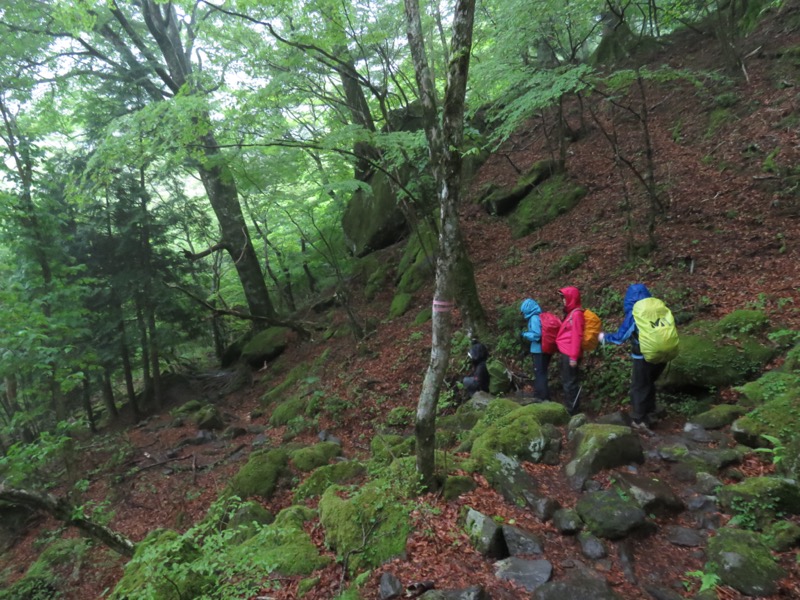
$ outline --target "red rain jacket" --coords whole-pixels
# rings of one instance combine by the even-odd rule
[[[558,290],[566,300],[563,321],[556,338],[556,344],[560,353],[567,356],[573,360],[579,360],[581,356],[581,346],[584,328],[584,316],[580,298],[580,291],[575,287],[570,286]]]

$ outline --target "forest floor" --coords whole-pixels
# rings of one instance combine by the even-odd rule
[[[625,254],[628,235],[625,190],[608,141],[590,120],[581,139],[568,146],[567,175],[590,191],[577,208],[527,237],[513,239],[507,222],[468,203],[488,181],[511,186],[518,177],[517,171],[549,156],[542,126],[535,123],[509,140],[480,168],[464,204],[462,224],[480,295],[491,322],[496,323],[498,310],[532,296],[547,310],[558,312],[557,288],[572,284],[582,289],[588,307],[608,287],[622,294],[630,282],[641,281],[656,289],[681,290],[686,307],[713,318],[744,307],[761,307],[781,326],[800,330],[800,196],[797,166],[800,162],[800,8],[795,1],[782,17],[770,19],[743,41],[744,69],[726,82],[700,89],[684,81],[648,85],[649,129],[655,153],[656,179],[669,206],[656,225],[657,250],[646,258],[630,261]],[[184,531],[201,517],[246,459],[260,424],[274,445],[280,445],[284,428],[266,427],[269,417],[259,400],[280,379],[280,375],[269,368],[255,373],[252,385],[227,396],[220,404],[232,422],[251,428],[244,436],[200,446],[186,445],[174,460],[167,454],[196,433],[190,425],[175,428],[166,410],[137,425],[105,432],[131,460],[118,480],[101,468],[113,459],[113,451],[88,440],[82,471],[91,475],[88,496],[99,503],[110,499],[111,527],[138,541],[158,526]],[[355,299],[358,315],[378,321],[376,332],[360,342],[341,337],[294,345],[281,360],[285,374],[293,365],[329,351],[321,388],[350,402],[350,409],[341,421],[318,424],[342,439],[345,457],[368,457],[370,440],[388,412],[399,405],[414,410],[430,354],[430,323],[415,327],[411,321],[432,299],[430,287],[415,295],[415,305],[402,318],[386,320],[394,290],[386,289],[370,302]],[[467,505],[543,535],[556,580],[580,560],[580,548],[521,508],[510,505],[478,477],[479,489],[448,503],[435,494],[420,498],[406,556],[385,566],[405,584],[432,579],[439,589],[481,584],[497,599],[523,597],[512,585],[495,579],[491,563],[471,548],[458,521],[461,508]],[[703,570],[704,559],[694,550],[671,545],[658,535],[633,540],[636,578],[646,581],[651,574],[676,584],[675,591],[688,597],[699,586],[687,573]],[[99,598],[121,578],[124,561],[106,549],[94,547],[79,568],[65,573],[69,599]],[[719,73],[723,58],[713,37],[687,33],[651,57],[650,64]],[[41,538],[61,525],[44,516],[0,560],[0,569],[15,568],[21,575],[41,551]],[[577,501],[559,466],[525,465],[551,496],[570,508]],[[610,545],[610,558],[599,567],[615,590],[626,599],[650,598],[625,575],[614,545]],[[321,573],[321,582],[305,597],[314,600],[334,597],[342,581],[341,565],[334,563]],[[776,598],[800,598],[798,566],[794,556],[782,559],[790,574]],[[586,262],[565,277],[550,271],[561,258],[578,250],[586,252]],[[680,433],[684,421],[673,413],[644,444],[655,445],[660,436]],[[636,223],[644,219],[645,202],[628,173],[626,179]],[[735,99],[724,122],[711,124],[716,99],[724,93]],[[624,409],[624,397],[585,402],[586,411]],[[292,503],[290,489],[284,489],[264,505],[274,513]],[[770,472],[773,466],[753,456],[739,469],[748,474]],[[281,590],[267,594],[277,600],[296,598],[296,580],[288,577]],[[626,144],[633,144],[640,131],[632,120],[618,126]],[[377,598],[377,571],[363,591],[368,599]],[[719,597],[731,600],[741,596],[731,588],[718,588]],[[682,485],[662,469],[658,476],[679,489]],[[310,531],[326,554],[321,528]],[[521,359],[510,367],[519,373],[530,370]],[[299,436],[298,441],[316,441],[316,431]],[[794,59],[786,60],[788,48],[794,48]],[[719,390],[723,400],[733,392]]]

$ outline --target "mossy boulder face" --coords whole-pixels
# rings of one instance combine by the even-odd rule
[[[319,496],[331,485],[344,483],[362,477],[366,472],[366,468],[362,463],[355,461],[343,461],[320,467],[313,471],[296,489],[294,493],[294,497],[296,501],[312,497]]]
[[[210,405],[206,405],[194,414],[193,419],[199,429],[208,430],[220,430],[224,428],[225,424],[222,415],[217,407]]]
[[[249,501],[242,504],[231,517],[226,526],[226,530],[238,530],[230,543],[235,544],[242,543],[257,533],[260,528],[273,522],[275,519],[274,515],[256,502]]]
[[[294,467],[303,472],[308,472],[327,464],[334,458],[341,455],[341,445],[331,442],[322,442],[311,446],[295,450],[289,453],[289,457]]]
[[[568,421],[569,415],[561,405],[551,402],[516,408],[495,419],[487,418],[482,424],[481,431],[472,444],[472,456],[481,464],[487,465],[498,452],[519,460],[550,463],[557,462],[557,455],[560,448],[560,434],[554,429],[553,424],[563,425]],[[510,404],[500,402],[490,404],[492,413],[510,408]]]
[[[534,188],[528,195],[524,197],[509,218],[509,222],[513,237],[518,238],[524,237],[573,209],[588,192],[585,188],[574,183],[564,176],[559,175],[550,179]]]
[[[767,362],[774,357],[775,349],[764,337],[764,315],[759,311],[734,311],[718,322],[698,322],[685,332],[681,332],[680,355],[671,362],[660,383],[665,388],[677,391],[693,391],[699,389],[709,389],[741,384],[759,372]]]
[[[307,575],[328,565],[331,561],[330,557],[321,556],[317,547],[309,535],[303,530],[303,523],[315,515],[315,511],[304,507],[289,507],[279,513],[273,524],[262,528],[252,537],[243,544],[229,548],[225,561],[235,565],[241,563],[247,564],[249,569],[253,569],[257,572],[266,572],[279,574],[284,576]]]
[[[482,411],[471,408],[469,408],[469,402],[458,409],[457,414],[465,413],[482,415],[464,441],[459,447],[459,451],[469,451],[475,439],[476,439],[503,417],[513,411],[520,408],[520,404],[509,399],[503,398],[492,398]]]
[[[773,521],[780,515],[789,514],[800,514],[800,489],[795,481],[776,477],[753,477],[745,480],[740,483],[724,486],[719,489],[717,494],[720,505],[728,512],[736,516],[738,521],[760,528]]]
[[[758,533],[728,528],[722,528],[709,540],[706,552],[707,560],[705,571],[716,574],[720,579],[722,584],[727,585],[749,596],[770,596],[778,592],[778,581],[787,575],[782,568],[776,564],[770,552]]]
[[[772,523],[765,528],[763,536],[764,543],[772,550],[778,552],[785,552],[800,545],[800,525],[796,524],[791,521],[784,520]]]
[[[438,238],[434,231],[427,225],[423,225],[415,234],[409,237],[405,250],[397,268],[398,279],[397,291],[404,293],[413,293],[417,291],[427,282],[433,279],[435,273],[436,255],[438,248]]]
[[[559,170],[557,161],[552,160],[543,160],[535,163],[528,169],[512,187],[501,187],[491,184],[485,188],[477,201],[491,214],[502,216],[508,214],[516,208],[524,198],[529,195],[534,188],[549,178]]]
[[[201,556],[201,551],[196,545],[173,530],[158,529],[148,534],[143,541],[137,544],[134,556],[126,565],[124,574],[111,595],[111,600],[134,600],[144,597],[151,597],[166,600],[181,600],[185,598],[200,597],[213,583],[213,578],[191,568],[191,564]]]
[[[797,373],[776,370],[765,373],[756,380],[737,387],[736,391],[744,397],[742,404],[751,407],[756,407],[770,401],[800,395],[800,377]]]
[[[446,478],[443,489],[443,496],[446,501],[452,500],[475,489],[477,485],[475,481],[472,477],[460,475],[454,475]]]
[[[271,327],[258,333],[243,346],[241,357],[247,364],[254,368],[260,368],[267,362],[273,360],[282,354],[288,346],[290,341],[291,329],[284,327]]]
[[[369,180],[369,189],[358,189],[350,199],[342,219],[342,226],[346,242],[351,253],[356,256],[363,256],[373,251],[387,247],[403,238],[408,231],[407,221],[400,208],[387,175],[381,171],[376,171]]]
[[[406,437],[398,435],[388,434],[379,434],[373,437],[370,445],[372,461],[380,465],[387,465],[397,458],[408,456],[414,454],[415,450],[415,440],[414,436],[410,436]]]
[[[395,295],[390,306],[388,318],[393,319],[403,315],[407,312],[413,299],[413,294],[401,292]]]
[[[384,257],[379,257],[380,252],[375,252],[360,259],[353,269],[352,275],[364,282],[364,296],[369,301],[374,300],[378,293],[388,285],[392,285],[389,278],[392,262]]]
[[[599,537],[609,539],[618,539],[643,526],[646,521],[646,513],[632,500],[622,496],[613,490],[583,493],[576,506],[576,511],[591,533]]]
[[[736,420],[731,427],[731,431],[735,439],[740,443],[753,447],[770,447],[769,438],[779,439],[785,447],[800,435],[800,394],[787,392],[780,395],[751,411],[746,415]]]
[[[404,555],[406,542],[411,529],[409,517],[409,507],[393,491],[394,486],[387,481],[375,480],[355,490],[334,486],[329,487],[319,501],[320,521],[325,530],[326,543],[337,552],[339,557],[349,556],[348,566],[352,572],[373,568],[394,557]],[[350,492],[349,496],[344,498],[339,495]]]
[[[731,424],[745,413],[746,409],[740,406],[724,404],[713,407],[709,410],[691,417],[690,422],[700,426],[706,429],[719,429]]]
[[[252,453],[248,461],[231,480],[228,487],[229,492],[242,498],[253,496],[259,496],[265,498],[270,498],[276,489],[280,478],[287,470],[288,458],[286,452],[282,450],[268,450]]]
[[[203,409],[207,405],[199,400],[189,400],[189,401],[174,409],[170,412],[174,416],[190,416],[198,412]]]
[[[280,426],[285,425],[295,418],[306,416],[308,404],[307,398],[295,397],[282,402],[275,407],[269,421],[272,426]]]
[[[602,470],[616,467],[632,463],[642,463],[644,459],[643,451],[639,437],[628,427],[613,425],[587,424],[575,430],[572,442],[574,448],[573,459],[565,466],[565,472],[573,489],[581,489],[588,478]]]

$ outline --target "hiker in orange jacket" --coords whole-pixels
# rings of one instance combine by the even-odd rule
[[[564,306],[564,317],[556,339],[556,344],[561,356],[560,361],[562,385],[564,392],[564,404],[569,414],[573,415],[580,412],[580,394],[581,390],[579,364],[582,353],[581,347],[584,327],[584,318],[579,291],[576,287],[568,286],[559,290]]]

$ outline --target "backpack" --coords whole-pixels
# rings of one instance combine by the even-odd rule
[[[550,354],[557,352],[556,340],[558,332],[562,324],[560,319],[554,314],[550,312],[543,312],[539,314],[541,325],[541,347],[543,353]]]
[[[667,363],[679,355],[679,338],[672,313],[662,300],[651,297],[639,300],[634,304],[632,314],[638,330],[639,343],[642,354],[647,361],[653,363]]]
[[[584,328],[581,348],[583,352],[591,352],[599,345],[599,334],[602,330],[602,322],[598,315],[594,312],[588,309],[584,309]]]

